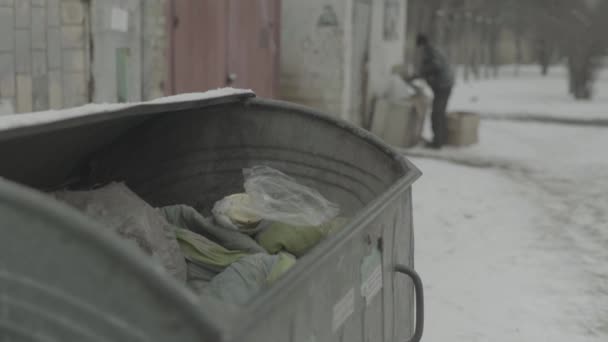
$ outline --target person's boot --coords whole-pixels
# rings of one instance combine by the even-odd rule
[[[440,148],[444,145],[440,143],[435,141],[425,142],[425,147],[433,149],[442,149]]]

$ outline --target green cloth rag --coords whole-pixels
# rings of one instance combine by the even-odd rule
[[[281,251],[289,252],[299,258],[305,254],[327,236],[344,227],[349,221],[344,218],[336,218],[324,224],[316,227],[311,226],[307,227],[299,226],[294,226],[278,222],[271,223],[268,228],[258,234],[256,238],[257,242],[267,251],[273,255]]]
[[[182,228],[186,228],[207,238],[230,250],[236,250],[246,252],[251,254],[267,252],[252,238],[238,231],[226,229],[214,222],[213,218],[206,218],[193,208],[186,205],[174,205],[163,207],[158,209],[161,214],[165,217],[167,221],[176,226]]]
[[[287,253],[278,253],[278,259],[272,269],[266,280],[266,285],[271,285],[275,282],[286,272],[295,265],[296,261],[295,257]]]
[[[176,234],[177,240],[186,259],[194,263],[200,264],[201,263],[207,266],[215,267],[222,269],[227,267],[248,254],[240,251],[229,250],[203,236],[186,229],[176,228]]]

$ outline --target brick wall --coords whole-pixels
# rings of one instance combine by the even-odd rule
[[[91,81],[94,60],[91,56],[91,0],[0,0],[0,114],[26,112],[50,109],[57,109],[81,105],[89,102],[93,95],[95,83]],[[136,20],[132,23],[141,27],[141,49],[141,60],[133,61],[137,67],[142,67],[141,88],[139,99],[147,100],[163,96],[166,73],[166,65],[165,0],[139,0],[139,4],[133,9],[137,15],[141,14],[141,20]],[[105,70],[113,75],[116,70]]]
[[[80,0],[0,0],[0,100],[11,107],[16,112],[25,112],[80,105],[88,102],[88,47],[86,30],[88,17],[87,5]]]

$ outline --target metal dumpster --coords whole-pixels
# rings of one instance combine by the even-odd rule
[[[208,99],[141,104],[111,111],[0,130],[0,244],[0,341],[277,341],[308,342],[337,341],[418,341],[422,333],[422,287],[413,267],[413,246],[411,186],[420,173],[411,163],[365,131],[298,105],[255,98],[251,92]],[[348,227],[325,240],[302,259],[274,285],[242,309],[229,307],[209,299],[202,300],[157,267],[145,256],[76,211],[43,193],[66,187],[85,188],[112,180],[122,181],[153,206],[183,203],[207,212],[218,198],[242,190],[242,168],[260,164],[272,166],[321,191],[326,197],[340,204],[344,214],[352,218]]]

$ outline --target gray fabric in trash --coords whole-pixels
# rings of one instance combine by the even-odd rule
[[[190,288],[197,293],[201,293],[205,287],[207,287],[210,281],[219,273],[204,266],[193,262],[187,261],[187,283]]]
[[[209,296],[226,303],[238,305],[245,305],[263,289],[270,285],[295,264],[295,257],[285,253],[277,255],[259,254],[249,255],[242,258],[235,262],[211,280],[205,287],[201,289],[200,294],[203,297]]]
[[[162,265],[169,273],[182,282],[186,281],[187,273],[186,262],[178,244],[174,230],[164,217],[122,183],[112,183],[104,187],[88,191],[59,191],[53,195],[58,199],[74,207],[101,224],[134,244],[140,249]]]
[[[254,239],[249,236],[234,230],[226,229],[217,224],[212,218],[206,218],[193,208],[186,205],[173,205],[160,208],[158,209],[170,223],[179,227],[188,229],[198,234],[202,235],[226,248],[230,250],[240,251],[248,253],[267,253],[265,249],[260,246]]]
[[[224,270],[239,259],[248,255],[246,252],[229,250],[204,236],[196,233],[187,229],[172,226],[175,230],[176,236],[182,252],[187,262],[188,272],[187,282],[190,287],[197,292],[203,287],[215,276]]]
[[[210,296],[231,304],[244,305],[252,298],[261,291],[265,284],[266,278],[276,261],[273,255],[258,254],[242,258],[233,264],[221,273],[216,276],[201,292],[201,296]]]

